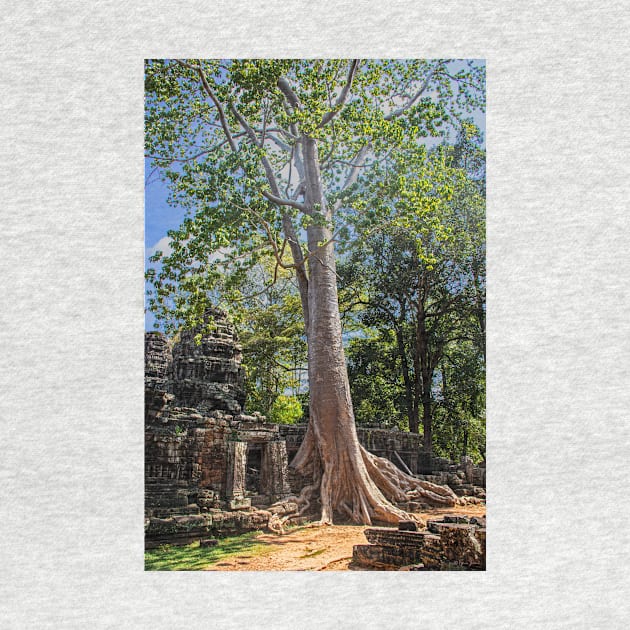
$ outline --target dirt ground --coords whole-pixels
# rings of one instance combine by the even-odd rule
[[[255,539],[275,547],[271,552],[260,556],[244,554],[226,559],[206,569],[214,571],[320,571],[333,570],[338,571],[357,570],[350,566],[353,546],[357,544],[367,544],[363,533],[365,526],[354,526],[335,525],[331,526],[307,526],[292,530],[282,536],[265,533]],[[472,516],[485,516],[486,510],[485,505],[468,505],[451,508],[436,508],[416,515],[424,520],[437,519],[448,514],[462,514]]]

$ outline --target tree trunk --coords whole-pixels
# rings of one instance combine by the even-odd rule
[[[464,425],[463,434],[463,441],[462,456],[467,456],[468,454],[468,438],[469,434],[468,430],[468,426],[467,421]]]
[[[308,429],[304,440],[292,464],[300,473],[312,475],[313,482],[300,498],[308,504],[317,492],[321,506],[321,523],[332,523],[336,515],[358,523],[371,524],[373,520],[392,523],[412,517],[389,501],[402,502],[414,498],[441,505],[455,505],[457,498],[449,488],[426,483],[404,474],[388,461],[368,453],[359,443],[354,418],[342,340],[341,321],[338,302],[334,245],[331,230],[319,220],[307,227],[308,249],[308,313],[304,314],[307,322],[308,368],[310,397]],[[332,220],[321,187],[315,141],[304,137],[303,143],[306,180],[306,205],[317,219]]]
[[[437,505],[452,506],[458,501],[450,489],[418,480],[405,474],[388,461],[370,454],[359,443],[355,425],[342,343],[341,327],[338,307],[333,248],[332,243],[320,250],[317,257],[310,260],[309,279],[310,328],[308,338],[308,352],[310,399],[310,417],[306,436],[292,464],[300,473],[312,475],[313,481],[306,498],[310,500],[318,491],[321,504],[321,523],[332,523],[337,516],[357,523],[370,524],[374,521],[393,523],[412,517],[391,503],[418,500]],[[309,240],[326,241],[330,236],[325,228],[309,227]]]
[[[477,266],[473,263],[472,272],[475,301],[475,313],[478,323],[480,336],[479,340],[485,363],[486,357],[486,327],[484,305],[484,300],[482,290],[479,285],[478,275],[475,268]]]
[[[405,396],[409,425],[409,432],[418,434],[419,429],[419,420],[418,407],[414,399],[413,385],[409,369],[402,331],[397,325],[396,330],[396,335],[399,355],[401,359],[401,366],[405,390]]]
[[[417,324],[417,333],[416,346],[418,373],[416,380],[418,390],[422,404],[423,444],[426,453],[432,454],[432,400],[431,391],[433,376],[433,371],[430,359],[429,350],[429,335],[426,326],[426,315],[423,301],[421,295],[418,299]]]

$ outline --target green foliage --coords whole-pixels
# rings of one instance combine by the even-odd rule
[[[485,458],[485,367],[479,348],[471,341],[459,343],[450,347],[445,356],[439,371],[440,388],[435,407],[435,453],[455,459],[462,454],[467,454],[477,462]]]
[[[350,340],[346,349],[349,377],[356,423],[362,425],[389,428],[408,429],[408,419],[405,412],[402,377],[400,371],[400,366],[395,347],[391,340],[389,331],[383,331],[380,335],[376,334],[366,337],[356,337]]]
[[[299,238],[299,227],[328,220],[325,209],[317,204],[305,211],[268,200],[272,177],[282,197],[299,200],[303,196],[299,162],[304,137],[317,140],[323,190],[329,206],[339,201],[334,222],[338,247],[384,220],[391,220],[391,204],[374,205],[368,210],[361,192],[365,185],[404,160],[410,168],[400,176],[399,226],[413,231],[415,210],[428,215],[448,190],[448,182],[437,177],[441,166],[436,162],[432,180],[415,178],[416,164],[428,159],[422,143],[430,137],[446,136],[472,109],[484,107],[484,66],[473,61],[451,60],[207,60],[147,60],[145,68],[145,151],[171,190],[170,203],[187,211],[181,226],[169,233],[171,253],[157,252],[148,271],[148,306],[169,331],[200,324],[204,309],[212,302],[230,310],[248,273],[266,251],[284,248],[286,216],[290,216]],[[371,153],[356,181],[351,184],[353,163],[359,152],[369,145]],[[337,102],[354,67],[353,81],[345,102]],[[291,87],[298,106],[281,90],[282,80]],[[383,193],[392,192],[385,181]]]
[[[303,417],[303,412],[301,404],[298,398],[294,396],[287,396],[280,393],[275,399],[269,411],[268,420],[271,422],[281,424],[295,424]]]
[[[258,411],[270,419],[276,398],[289,392],[296,396],[301,388],[301,376],[305,369],[306,359],[306,344],[300,300],[285,271],[277,271],[276,283],[271,283],[274,272],[270,259],[263,259],[250,273],[242,290],[251,293],[251,298],[243,293],[237,312],[237,325],[243,348],[243,364],[246,370],[247,408],[249,412]]]
[[[346,325],[363,332],[348,348],[350,382],[358,422],[383,422],[383,414],[400,426],[405,416],[409,428],[431,422],[435,451],[453,456],[467,452],[480,459],[485,448],[485,231],[485,168],[477,130],[473,125],[463,125],[458,144],[452,147],[444,145],[428,152],[421,148],[413,148],[401,155],[388,171],[373,171],[369,183],[360,195],[380,222],[362,239],[356,239],[345,260],[340,264],[342,308],[346,314]]]

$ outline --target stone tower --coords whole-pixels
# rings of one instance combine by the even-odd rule
[[[171,392],[174,396],[174,406],[194,408],[204,413],[220,410],[236,415],[242,412],[245,399],[244,374],[241,366],[242,356],[242,349],[238,342],[234,328],[227,320],[225,312],[215,309],[209,309],[206,313],[206,320],[212,327],[211,334],[203,334],[199,343],[194,339],[200,330],[182,332],[179,341],[174,344],[172,349]]]

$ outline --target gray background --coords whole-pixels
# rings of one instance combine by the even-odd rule
[[[1,263],[1,530],[0,625],[6,628],[160,628],[164,627],[263,628],[623,628],[628,615],[626,566],[629,549],[626,454],[628,446],[628,187],[628,13],[624,2],[389,2],[129,2],[17,2],[2,15],[1,107],[2,249]],[[142,552],[143,460],[143,240],[142,59],[171,56],[480,57],[488,62],[488,373],[489,531],[488,570],[484,573],[144,573]]]

